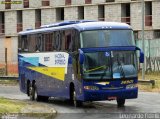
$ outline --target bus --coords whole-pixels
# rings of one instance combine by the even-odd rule
[[[128,25],[124,23],[110,22],[105,22],[85,20],[81,20],[79,21],[66,21],[42,26],[40,29],[34,29],[36,30],[29,29],[25,31],[20,32],[18,36],[18,60],[19,78],[20,90],[25,93],[29,96],[31,100],[35,100],[37,101],[42,100],[44,101],[49,99],[49,97],[54,97],[63,98],[70,101],[72,105],[76,107],[82,105],[83,102],[94,101],[112,100],[116,100],[118,106],[125,106],[125,99],[132,99],[137,98],[138,94],[138,89],[137,85],[138,81],[138,66],[137,68],[138,62],[143,64],[144,58],[144,54],[140,48],[136,47],[132,28]]]

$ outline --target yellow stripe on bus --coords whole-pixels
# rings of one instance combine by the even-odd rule
[[[64,81],[65,77],[65,67],[27,67],[30,69],[45,75],[58,79]]]

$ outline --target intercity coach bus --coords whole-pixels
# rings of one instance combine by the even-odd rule
[[[25,93],[29,96],[31,100],[48,100],[49,97],[55,97],[69,99],[71,103],[75,106],[80,106],[82,102],[89,101],[116,100],[118,106],[124,106],[126,99],[130,99],[137,98],[138,92],[137,81],[138,83],[137,70],[138,70],[137,66],[138,62],[143,63],[144,58],[144,54],[139,48],[135,46],[135,42],[134,38],[133,31],[130,26],[124,23],[108,22],[102,22],[79,20],[81,21],[66,21],[58,23],[47,25],[42,26],[40,29],[23,31],[19,33],[18,48],[18,62],[19,74],[20,90]],[[137,49],[139,52],[139,62],[137,59]]]

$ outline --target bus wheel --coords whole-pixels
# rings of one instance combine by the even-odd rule
[[[72,97],[74,98],[72,99],[74,107],[78,107],[82,106],[82,101],[78,101],[76,98],[76,91],[74,89],[72,94],[74,95]]]
[[[120,107],[124,107],[125,101],[125,99],[117,99],[117,106]]]
[[[49,98],[50,97],[44,96],[42,96],[38,95],[37,90],[35,85],[34,92],[35,92],[34,97],[36,101],[42,101],[47,102]]]
[[[35,98],[35,92],[34,87],[32,87],[31,83],[29,86],[29,93],[30,99],[32,102]]]

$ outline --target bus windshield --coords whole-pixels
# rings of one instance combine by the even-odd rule
[[[106,80],[110,79],[129,78],[136,77],[137,75],[137,67],[136,60],[137,62],[136,53],[135,51],[111,51],[109,52],[100,52],[84,53],[85,57],[85,59],[84,63],[82,67],[83,67],[83,75],[84,79],[90,79],[95,80],[93,79],[99,80],[97,79],[102,80],[100,79]]]
[[[137,77],[137,63],[136,52],[134,51],[113,51],[111,52],[112,60],[112,66],[113,78],[128,78]]]
[[[133,35],[133,31],[131,30],[93,30],[91,31],[85,31],[81,32],[80,37],[81,37],[80,40],[81,44],[81,48],[94,47],[99,47],[116,46],[134,46],[135,44],[134,38]]]

